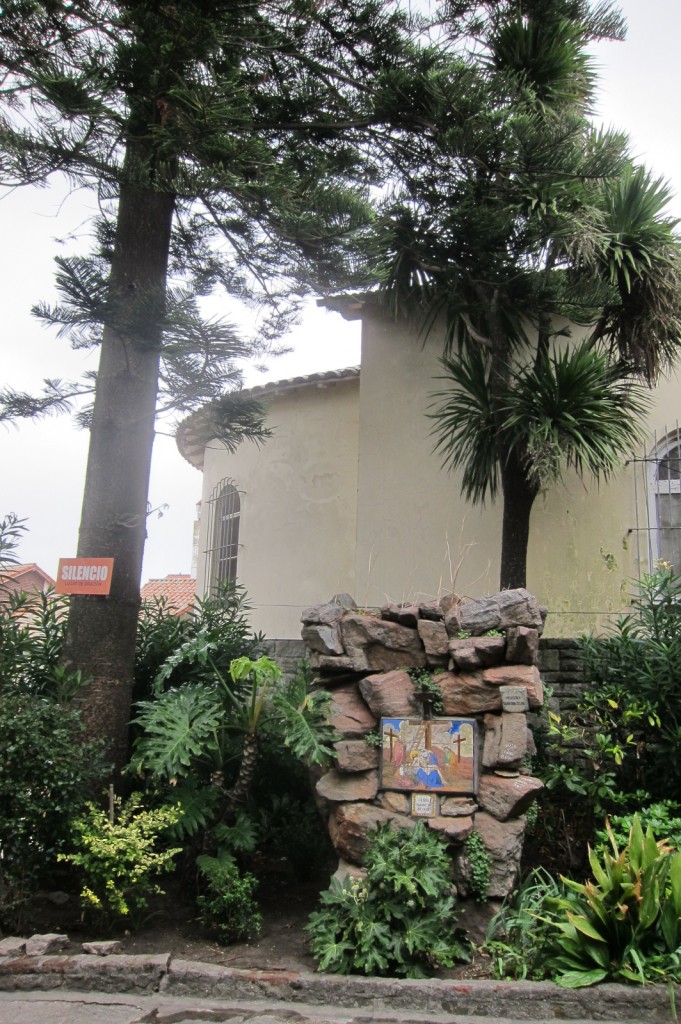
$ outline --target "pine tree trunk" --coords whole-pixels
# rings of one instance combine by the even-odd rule
[[[526,587],[527,563],[531,510],[539,489],[527,480],[524,470],[515,454],[511,453],[502,463],[501,470],[503,497],[501,560],[500,571],[500,590]]]
[[[109,294],[116,307],[112,323],[104,328],[93,414],[77,556],[115,557],[110,596],[72,596],[64,654],[65,664],[79,668],[88,682],[79,699],[88,737],[104,739],[107,753],[117,770],[126,763],[141,575],[160,360],[161,317],[164,306],[169,245],[175,197],[131,182],[121,186]],[[128,162],[140,166],[148,156],[128,146]]]

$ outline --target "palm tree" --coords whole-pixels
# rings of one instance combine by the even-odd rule
[[[502,559],[501,588],[525,586],[531,509],[540,491],[561,479],[566,468],[574,468],[581,478],[607,479],[642,438],[641,424],[646,405],[644,388],[621,363],[614,364],[591,343],[585,342],[553,354],[543,353],[534,365],[526,365],[517,371],[494,408],[490,391],[490,369],[479,348],[468,343],[460,355],[443,359],[447,388],[436,395],[437,407],[433,410],[435,446],[446,466],[463,469],[462,494],[474,503],[483,503],[488,495],[493,501],[503,487]]]
[[[526,0],[520,14],[516,3],[498,3],[479,29],[476,48],[456,60],[468,64],[470,91],[457,108],[443,111],[439,148],[428,170],[416,168],[407,188],[386,207],[379,237],[383,258],[381,291],[392,312],[418,318],[425,332],[445,327],[445,391],[437,395],[434,407],[436,447],[447,466],[463,468],[462,495],[475,503],[502,494],[503,512],[500,587],[525,586],[530,513],[537,494],[571,465],[584,475],[606,477],[641,436],[640,420],[645,404],[639,380],[651,383],[673,359],[681,343],[681,249],[673,221],[664,215],[669,190],[629,159],[626,140],[620,133],[595,131],[589,117],[596,79],[586,51],[591,38],[622,35],[622,23],[607,3],[590,10],[586,0]],[[577,324],[587,340],[583,345],[570,342],[571,325]]]

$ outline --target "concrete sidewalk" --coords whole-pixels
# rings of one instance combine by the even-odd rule
[[[427,1018],[419,1011],[398,1011],[382,1013],[326,1006],[294,1005],[266,1001],[246,1002],[146,995],[87,993],[75,993],[61,990],[53,993],[30,992],[18,993],[0,993],[0,1021],[15,1024],[197,1024],[208,1021],[236,1024],[422,1024],[425,1019],[431,1024],[482,1024],[484,1017],[458,1014],[428,1014]],[[586,1019],[572,1019],[570,1024],[592,1024],[596,1019],[602,1024],[624,1024],[625,1017],[610,1022],[599,1016]],[[526,1019],[495,1016],[493,1024],[521,1024]],[[665,1022],[673,1018],[650,1016],[651,1022]],[[556,1019],[543,1016],[532,1018],[536,1022]]]
[[[675,1021],[671,990],[665,986],[634,986],[602,985],[586,989],[564,990],[549,982],[515,982],[427,980],[402,980],[277,971],[244,970],[174,959],[170,955],[148,956],[113,955],[108,956],[76,955],[0,957],[0,1021],[80,1024],[91,1021],[122,1024],[143,1020],[176,1024],[196,1020],[230,1020],[232,1024],[287,1021],[343,1023],[356,1022],[431,1022],[511,1022],[564,1020],[664,1024]],[[51,1004],[57,1017],[36,1016],[37,1009]],[[681,1008],[681,989],[675,989],[676,1005]]]

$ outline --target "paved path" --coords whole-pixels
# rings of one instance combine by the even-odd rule
[[[196,1024],[210,1022],[234,1024],[425,1024],[483,1024],[484,1018],[477,1016],[440,1014],[398,1011],[392,1014],[329,1006],[295,1005],[265,1001],[242,1002],[197,998],[169,998],[156,995],[137,996],[121,994],[29,991],[22,993],[0,992],[0,1024]],[[600,1016],[571,1020],[571,1024],[590,1024],[596,1020],[601,1024],[629,1024],[623,1017],[609,1022]],[[486,1017],[489,1024],[520,1024],[520,1018]],[[556,1016],[534,1018],[535,1024],[555,1024]],[[651,1024],[662,1024],[673,1019],[671,1012],[668,1017],[651,1017]]]

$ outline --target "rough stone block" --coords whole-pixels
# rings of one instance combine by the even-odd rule
[[[483,767],[491,769],[495,767],[498,762],[501,739],[502,724],[501,715],[486,714],[484,718],[483,754],[482,759]]]
[[[429,828],[445,835],[447,839],[453,842],[461,843],[471,835],[474,829],[474,822],[472,817],[461,817],[438,816],[424,819]]]
[[[369,835],[379,824],[389,823],[394,830],[405,827],[414,827],[415,819],[366,803],[342,803],[334,806],[329,822],[329,830],[332,842],[339,855],[349,862],[361,865],[368,845]]]
[[[476,635],[481,635],[490,630],[499,628],[500,618],[499,606],[495,598],[485,598],[480,600],[457,604],[453,604],[445,613],[444,621],[450,637],[457,638],[459,633],[464,631]]]
[[[359,772],[371,769],[377,768],[379,763],[379,750],[362,739],[356,740],[346,740],[337,742],[334,746],[337,754],[336,769],[341,772]]]
[[[109,940],[107,941],[100,941],[86,942],[82,944],[82,949],[84,953],[99,956],[106,956],[119,953],[123,943],[117,940]]]
[[[490,711],[501,711],[501,695],[498,686],[485,684],[478,674],[457,674],[449,672],[438,675],[437,679],[441,689],[443,698],[443,714],[452,716],[478,714]]]
[[[26,940],[26,946],[25,951],[27,956],[42,956],[52,954],[69,946],[69,939],[67,935],[56,933],[48,933],[46,934],[35,934]]]
[[[442,621],[444,617],[444,611],[440,604],[436,602],[427,602],[419,605],[419,614],[420,620],[424,619],[434,621]]]
[[[410,798],[406,794],[389,791],[384,791],[379,794],[377,802],[382,807],[398,814],[409,815],[411,806]]]
[[[499,592],[498,599],[501,617],[501,624],[499,628],[504,630],[510,627],[521,625],[532,627],[538,630],[543,629],[544,616],[536,597],[524,588]]]
[[[436,621],[421,618],[418,622],[417,629],[426,653],[430,657],[447,657],[448,653],[448,638],[445,626],[443,621]]]
[[[308,648],[322,655],[344,655],[344,648],[340,636],[338,625],[311,624],[304,626],[301,632],[302,638]]]
[[[319,779],[316,785],[316,793],[323,798],[332,802],[363,801],[373,800],[378,791],[378,770],[369,770],[364,772],[342,773],[333,768]]]
[[[526,626],[512,626],[506,631],[506,660],[511,663],[531,665],[537,664],[538,657],[539,634],[537,629]]]
[[[301,616],[301,621],[305,624],[320,624],[331,625],[336,623],[340,620],[344,613],[344,609],[340,604],[332,603],[326,603],[304,609]]]
[[[525,819],[521,817],[510,821],[502,822],[481,810],[475,817],[475,828],[480,834],[486,848],[492,858],[489,894],[490,898],[504,898],[512,891],[518,877],[525,824]]]
[[[492,774],[483,774],[480,781],[477,797],[480,806],[500,822],[506,821],[510,818],[517,818],[525,812],[543,786],[541,781],[531,776],[521,775],[511,778],[504,777]]]
[[[452,637],[456,637],[459,632],[464,631],[479,636],[493,629],[503,631],[513,626],[524,625],[540,630],[543,624],[540,607],[536,598],[522,587],[514,590],[503,591],[493,597],[489,597],[452,606],[444,615],[448,633]]]
[[[346,879],[364,879],[367,873],[365,869],[341,859],[340,858],[338,866],[332,877],[342,883]]]
[[[505,648],[505,639],[501,637],[472,637],[464,639],[451,639],[448,646],[449,652],[456,667],[461,670],[474,669],[481,667],[489,667],[500,664],[504,660]]]
[[[17,957],[23,955],[25,951],[26,939],[8,936],[0,939],[0,957]]]
[[[508,713],[502,713],[501,719],[502,725],[497,765],[501,768],[518,767],[527,753],[527,743],[528,731],[526,717],[520,714]]]
[[[504,665],[482,670],[477,674],[485,685],[498,687],[504,685],[526,686],[530,707],[534,709],[543,705],[543,690],[540,673],[536,666],[514,665]]]
[[[352,658],[353,668],[357,671],[388,671],[398,668],[425,667],[427,659],[416,630],[372,616],[347,615],[340,621],[341,637],[347,654]]]
[[[326,685],[334,685],[334,681],[331,677],[342,675],[347,677],[348,675],[356,676],[353,661],[350,657],[342,655],[340,656],[320,655],[313,652],[308,659],[312,668],[316,670],[325,677],[324,681]]]
[[[419,606],[412,604],[404,604],[400,605],[392,604],[381,607],[381,617],[388,621],[393,621],[410,628],[416,629],[419,618]]]
[[[446,797],[441,800],[440,812],[442,816],[457,817],[467,817],[472,815],[478,810],[478,806],[476,802],[469,798]]]
[[[417,709],[412,700],[414,693],[414,684],[407,671],[390,671],[385,673],[370,675],[360,681],[359,688],[362,695],[375,717],[409,717],[414,715]]]
[[[350,738],[362,737],[375,728],[377,724],[376,720],[362,698],[357,685],[353,683],[335,688],[331,693],[332,698],[331,705],[330,723],[343,737]]]

